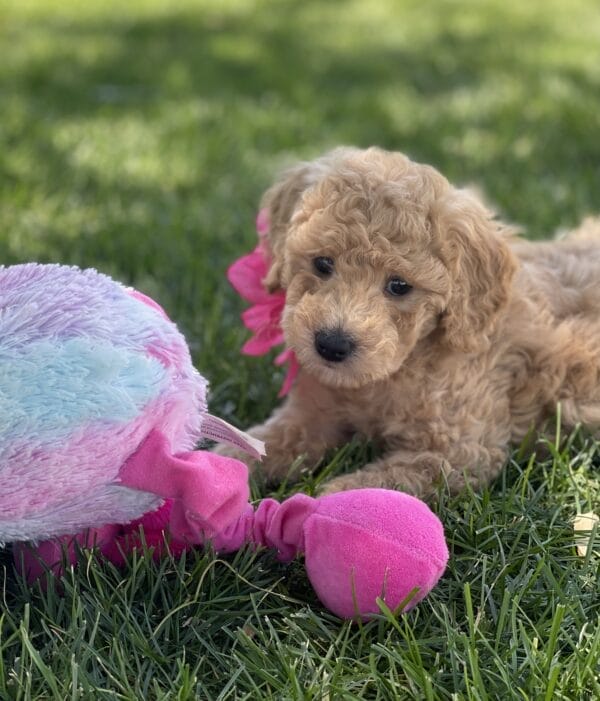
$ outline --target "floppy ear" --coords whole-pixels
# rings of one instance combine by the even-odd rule
[[[312,188],[331,173],[338,163],[360,151],[354,147],[340,146],[330,151],[313,161],[300,163],[283,173],[279,179],[263,196],[261,202],[261,207],[268,211],[270,226],[268,238],[270,251],[272,258],[272,266],[265,280],[266,287],[271,291],[281,287],[281,273],[283,265],[285,242],[294,213],[299,209],[305,192]]]
[[[281,272],[283,265],[285,241],[293,214],[301,203],[303,193],[317,181],[320,170],[315,163],[301,163],[283,173],[280,179],[266,191],[261,200],[261,208],[268,210],[269,226],[268,240],[272,263],[264,283],[271,292],[281,287]]]
[[[438,231],[439,239],[442,243],[442,252],[450,273],[451,291],[442,320],[446,343],[454,348],[469,352],[489,345],[489,335],[493,328],[500,312],[508,304],[512,280],[517,267],[516,259],[508,244],[509,236],[514,232],[494,220],[494,216],[469,192],[452,190],[437,200],[432,218]]]

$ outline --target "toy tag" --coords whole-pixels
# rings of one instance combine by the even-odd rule
[[[255,458],[259,459],[266,454],[264,444],[264,442],[254,438],[248,434],[234,427],[222,419],[209,414],[205,414],[201,426],[201,436],[217,442],[226,443],[241,449]]]
[[[576,536],[576,544],[577,554],[581,557],[585,558],[590,547],[591,533],[581,536],[578,534],[583,531],[593,531],[595,525],[600,523],[600,517],[591,511],[583,514],[578,514],[573,521],[573,526]]]

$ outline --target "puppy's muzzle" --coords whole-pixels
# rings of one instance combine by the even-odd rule
[[[356,344],[352,338],[341,329],[326,329],[315,332],[315,347],[319,355],[329,362],[342,362],[355,351]]]

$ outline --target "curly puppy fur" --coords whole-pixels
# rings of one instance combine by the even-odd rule
[[[560,401],[562,424],[569,429],[580,423],[593,427],[600,426],[600,220],[591,220],[560,242],[526,243],[498,221],[473,193],[455,188],[432,167],[413,162],[400,153],[340,148],[313,162],[301,164],[285,174],[263,197],[271,220],[269,243],[273,261],[265,285],[287,291],[283,327],[287,344],[296,354],[302,368],[290,396],[265,424],[249,430],[267,443],[267,457],[262,469],[275,481],[287,475],[293,461],[302,454],[309,465],[315,465],[328,449],[339,446],[356,433],[383,443],[384,456],[355,473],[331,479],[325,492],[361,487],[396,487],[427,498],[442,480],[455,492],[468,482],[477,488],[500,472],[510,444],[519,442],[554,416]],[[390,294],[389,281],[395,278],[410,285],[405,295]],[[318,271],[315,258],[330,258],[332,270]],[[333,337],[334,355],[319,350],[319,339],[330,345]]]

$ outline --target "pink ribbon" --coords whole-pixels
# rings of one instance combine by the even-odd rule
[[[264,241],[269,229],[268,210],[262,209],[257,216],[256,225],[259,238],[259,243],[253,251],[234,262],[229,268],[227,274],[228,280],[241,297],[252,304],[242,315],[243,324],[254,334],[242,347],[242,353],[255,356],[264,355],[274,347],[284,344],[284,336],[281,327],[281,319],[285,304],[285,291],[281,290],[271,293],[265,289],[263,282],[267,275],[270,265],[270,258]],[[299,369],[295,353],[290,349],[286,349],[275,358],[274,363],[279,366],[287,364],[288,368],[279,396],[284,396],[290,391]]]

